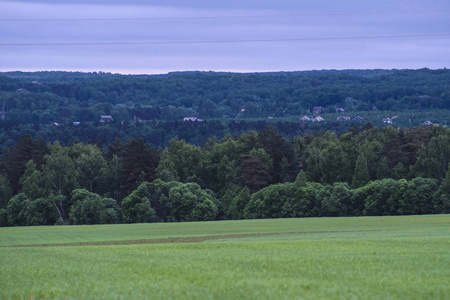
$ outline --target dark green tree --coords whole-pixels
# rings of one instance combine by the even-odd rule
[[[30,199],[37,199],[41,197],[44,197],[48,195],[48,190],[44,187],[45,185],[44,179],[41,172],[36,169],[36,165],[31,159],[26,165],[26,169],[20,181],[22,188],[21,192],[25,193]]]
[[[434,179],[417,177],[408,182],[407,188],[404,194],[400,203],[400,208],[399,210],[401,214],[429,214],[434,211],[435,203],[433,197],[438,188],[437,180]]]
[[[450,165],[449,163],[446,176],[442,182],[440,186],[438,191],[436,192],[434,196],[435,202],[434,213],[450,213]]]
[[[389,168],[386,157],[383,157],[380,162],[377,169],[377,179],[379,180],[392,177],[391,176],[391,171]]]
[[[368,166],[367,160],[364,154],[365,153],[360,153],[356,161],[355,170],[353,177],[352,186],[353,188],[357,188],[362,186],[368,183],[370,179],[369,175]]]
[[[401,199],[403,195],[398,193],[402,186],[402,182],[407,182],[404,180],[385,179],[381,180],[373,181],[361,188],[365,193],[366,197],[364,203],[364,215],[375,215],[379,216],[384,215],[395,215],[399,213],[399,208]]]
[[[119,157],[117,155],[113,155],[111,159],[108,162],[107,160],[105,168],[102,171],[100,175],[98,184],[100,193],[105,196],[112,197],[113,199],[122,200],[121,195],[120,188],[122,184],[123,172],[123,160]]]
[[[253,193],[264,187],[268,185],[271,179],[269,171],[269,166],[263,163],[260,158],[252,155],[243,155],[241,158],[241,162],[240,166],[242,170],[242,174],[240,178],[240,182],[241,186],[246,187]]]
[[[349,215],[349,208],[351,205],[352,192],[349,187],[347,183],[334,183],[332,186],[324,187],[319,191],[318,197],[322,199],[321,204],[321,212],[322,216],[328,216],[332,217],[343,216]]]
[[[27,161],[32,160],[36,163],[38,168],[42,165],[43,161],[43,157],[48,151],[46,144],[44,140],[35,140],[29,135],[24,135],[20,136],[15,145],[10,151],[3,155],[4,165],[5,171],[6,169],[6,174],[10,182],[13,189],[13,193],[16,194],[20,190],[20,186],[19,181],[25,172]]]
[[[394,179],[402,179],[407,178],[408,172],[407,168],[405,166],[402,162],[399,162],[392,170],[392,175]]]
[[[123,156],[122,155],[123,163],[122,168],[121,191],[123,195],[127,195],[136,189],[140,183],[140,179],[144,173],[144,180],[150,182],[156,179],[156,168],[158,167],[160,156],[157,150],[152,149],[149,145],[145,144],[144,140],[142,139],[131,139],[124,145]]]
[[[69,219],[72,224],[110,224],[114,224],[119,222],[120,209],[116,201],[110,198],[103,198],[99,195],[91,192],[85,189],[77,189],[72,192],[71,201],[73,204],[70,211]]]
[[[8,222],[8,218],[7,214],[6,209],[2,209],[4,208],[0,209],[0,227],[6,227],[10,224]]]
[[[107,161],[103,158],[101,150],[97,146],[91,145],[84,145],[80,143],[77,143],[70,148],[70,152],[72,152],[72,158],[74,162],[77,175],[78,187],[86,189],[93,192],[99,192],[99,185],[103,175],[105,174],[105,169],[107,166]]]
[[[351,158],[351,150],[345,142],[332,142],[321,152],[319,161],[319,165],[321,173],[321,182],[325,184],[331,184],[335,182],[345,182],[350,183],[354,172],[354,165]]]
[[[305,186],[307,182],[307,176],[306,174],[302,169],[298,174],[295,180],[295,185],[300,188]]]
[[[51,146],[51,153],[44,157],[44,163],[42,174],[45,186],[47,190],[56,195],[68,196],[72,190],[77,187],[76,173],[74,164],[68,153],[69,149],[61,146],[58,141]]]
[[[290,217],[289,215],[285,215],[285,211],[283,209],[284,204],[290,200],[289,198],[294,197],[292,192],[295,188],[294,183],[285,183],[283,184],[276,184],[268,186],[260,190],[252,195],[250,200],[245,209],[245,218],[271,218]]]
[[[169,147],[162,152],[161,156],[161,160],[157,169],[157,177],[160,179],[173,180],[183,182],[201,182],[201,176],[204,156],[201,150],[193,145],[187,144],[184,140],[172,139],[169,143]]]
[[[441,134],[435,137],[431,138],[429,145],[429,161],[428,159],[430,173],[427,177],[436,179],[439,183],[446,177],[447,167],[450,162],[450,133],[445,134]]]
[[[39,198],[35,200],[30,202],[26,208],[24,214],[25,219],[26,217],[26,225],[29,226],[50,225],[54,225],[57,221],[59,217],[58,212],[52,200],[48,198]]]
[[[21,193],[16,195],[9,200],[6,210],[7,219],[10,226],[23,226],[27,224],[27,219],[25,213],[27,208],[30,203],[30,201],[26,195]]]
[[[428,177],[432,173],[430,169],[429,160],[427,156],[427,151],[426,147],[423,143],[418,150],[417,154],[417,158],[415,164],[410,167],[410,171],[409,176],[410,178],[421,177]]]
[[[311,182],[307,182],[305,186],[299,188],[294,184],[290,185],[288,182],[285,186],[289,187],[289,191],[290,197],[287,197],[285,202],[282,208],[282,215],[285,217],[316,217],[321,216],[322,199],[319,197],[322,196],[319,192],[325,187],[319,183]]]
[[[10,183],[7,177],[1,174],[0,175],[0,209],[2,208],[6,208],[7,204],[9,200],[13,195],[13,191]]]
[[[272,166],[269,171],[271,178],[271,183],[277,183],[281,181],[285,178],[289,178],[293,170],[290,162],[293,162],[294,154],[294,149],[290,143],[286,141],[278,131],[272,126],[268,126],[263,130],[258,132],[259,142],[261,146],[270,157],[272,161]],[[283,165],[283,158],[285,158],[285,161]]]
[[[169,191],[169,196],[167,200],[167,206],[169,213],[169,221],[177,221],[181,222],[190,221],[205,221],[214,220],[218,213],[218,208],[216,205],[217,201],[212,193],[209,193],[201,188],[197,183],[187,183],[172,187]]]
[[[231,215],[233,220],[243,219],[245,216],[245,209],[251,198],[251,196],[250,192],[248,188],[244,187],[245,188],[242,188],[238,195],[234,197],[233,202],[231,206]]]
[[[121,206],[122,210],[122,218],[125,223],[143,223],[154,222],[155,218],[155,213],[154,209],[150,206],[150,202],[147,196],[147,187],[148,183],[144,182],[134,191],[130,195],[123,199]]]

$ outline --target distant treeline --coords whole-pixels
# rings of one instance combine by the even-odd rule
[[[442,126],[420,127],[405,129],[367,127],[353,127],[346,133],[341,135],[331,132],[285,138],[272,126],[256,131],[252,131],[236,136],[227,135],[220,139],[210,138],[201,146],[195,146],[177,138],[171,140],[167,149],[154,148],[142,139],[131,139],[124,142],[118,139],[107,145],[78,143],[62,146],[57,142],[51,144],[27,135],[21,136],[13,147],[6,148],[0,158],[0,222],[2,226],[27,225],[125,223],[292,217],[381,215],[450,213],[450,129]]]
[[[312,123],[302,124],[299,120],[293,121],[247,120],[241,120],[224,122],[217,120],[205,120],[201,122],[185,121],[164,121],[160,122],[152,121],[138,123],[132,122],[123,122],[114,121],[109,123],[85,122],[76,125],[72,124],[44,125],[34,124],[14,126],[10,121],[0,121],[0,151],[7,147],[13,146],[21,135],[30,135],[35,138],[41,138],[49,142],[59,141],[60,144],[66,146],[78,142],[87,144],[93,142],[106,148],[108,144],[113,143],[116,138],[125,141],[132,139],[141,138],[154,147],[166,148],[169,144],[170,140],[177,137],[197,146],[203,145],[213,136],[220,139],[227,135],[238,136],[251,130],[258,131],[263,129],[270,125],[274,127],[285,137],[293,137],[297,135],[311,134],[316,131],[332,130],[339,134],[346,133],[352,126],[365,126],[357,121]]]
[[[422,69],[420,70],[365,70],[286,72],[245,74],[231,73],[199,72],[170,73],[166,75],[118,75],[103,73],[72,73],[68,72],[0,73],[0,105],[6,104],[9,119],[15,124],[41,124],[81,122],[94,122],[99,120],[101,115],[110,115],[117,121],[131,121],[135,117],[145,120],[181,120],[185,117],[195,116],[202,119],[221,118],[235,118],[238,114],[242,118],[257,118],[297,116],[312,112],[313,107],[320,106],[324,108],[324,112],[335,112],[335,108],[342,108],[349,112],[354,111],[390,110],[395,111],[429,109],[450,109],[450,103],[450,71],[446,69],[436,70]]]
[[[317,131],[335,130],[339,133],[346,133],[351,126],[369,122],[375,126],[382,126],[381,119],[401,115],[394,122],[397,127],[413,127],[429,119],[421,116],[424,111],[433,111],[431,122],[445,124],[450,106],[450,71],[446,69],[435,70],[421,69],[417,70],[334,70],[243,74],[207,72],[181,72],[162,75],[123,75],[104,73],[51,72],[14,72],[0,73],[0,150],[14,145],[19,137],[27,134],[53,142],[57,140],[66,147],[71,142],[88,143],[99,139],[106,145],[112,143],[117,136],[123,141],[140,137],[155,147],[167,147],[170,140],[176,136],[198,146],[204,145],[209,137],[215,136],[220,139],[229,134],[237,136],[250,130],[261,130],[270,124],[286,137],[308,134]],[[299,119],[305,115],[310,117],[318,106],[320,114],[340,113],[325,118],[325,123],[301,123]],[[362,116],[364,121],[335,121],[338,115],[346,117]],[[202,124],[187,124],[196,122],[181,122],[186,117],[196,117],[203,120]],[[113,121],[109,123],[99,123],[102,115],[111,116]],[[405,117],[407,111],[423,112],[417,116],[410,114]]]

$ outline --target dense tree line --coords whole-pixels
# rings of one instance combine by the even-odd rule
[[[344,133],[357,122],[336,122],[336,115],[331,116],[323,123],[301,125],[298,118],[312,113],[313,106],[324,107],[323,113],[334,113],[336,108],[343,108],[348,116],[363,115],[366,121],[380,127],[382,118],[390,117],[407,110],[419,111],[432,110],[441,116],[432,122],[444,123],[450,107],[449,88],[450,73],[447,69],[437,70],[422,69],[418,70],[357,70],[259,73],[249,74],[202,72],[181,72],[162,75],[123,75],[103,73],[43,72],[24,73],[20,72],[0,73],[0,150],[14,145],[20,136],[28,134],[52,142],[57,140],[66,147],[71,142],[81,141],[85,144],[100,138],[105,145],[112,143],[117,136],[123,141],[140,137],[155,147],[167,147],[170,140],[177,136],[197,146],[203,145],[211,135],[222,139],[226,134],[239,135],[250,130],[260,130],[268,126],[268,117],[283,121],[269,123],[286,137],[308,134],[316,130],[324,131],[332,130]],[[409,127],[420,124],[427,119],[418,115],[396,120],[396,126]],[[182,122],[183,117],[195,117],[205,120],[202,124],[189,124]],[[111,115],[114,121],[107,124],[100,124],[100,115]],[[267,121],[254,121],[256,117]],[[288,122],[288,117],[296,117]]]
[[[59,142],[47,143],[41,139],[33,139],[30,135],[21,136],[13,147],[6,148],[0,158],[0,222],[2,226],[14,225],[86,224],[185,221],[254,218],[415,214],[450,213],[450,130],[444,126],[418,127],[410,129],[378,128],[367,125],[363,127],[352,127],[347,133],[340,135],[330,131],[286,139],[272,126],[256,131],[250,131],[237,136],[227,135],[220,139],[211,138],[201,146],[196,146],[178,138],[172,139],[166,149],[154,148],[142,139],[131,139],[125,142],[118,139],[104,146],[100,140],[89,144],[76,142],[64,147]]]
[[[43,72],[27,73],[13,72],[0,74],[0,103],[4,102],[8,105],[11,121],[19,123],[29,123],[48,124],[52,122],[98,121],[100,115],[111,115],[119,121],[130,121],[135,116],[145,120],[179,120],[185,116],[197,116],[201,118],[234,118],[238,113],[245,117],[278,117],[303,114],[315,106],[321,106],[332,112],[337,106],[352,111],[382,110],[429,109],[450,109],[449,86],[450,73],[447,69],[436,70],[422,69],[420,70],[365,70],[282,72],[247,74],[204,72],[181,72],[164,75],[137,76],[100,73]]]
[[[98,122],[88,123],[83,123],[79,125],[68,124],[56,126],[44,125],[24,125],[14,126],[8,121],[0,121],[0,151],[7,147],[14,145],[21,135],[30,135],[50,142],[57,141],[66,146],[74,142],[91,143],[100,140],[103,146],[113,143],[117,137],[124,141],[131,139],[142,138],[154,147],[167,147],[171,139],[177,137],[197,146],[205,144],[210,137],[215,136],[221,138],[228,134],[238,136],[251,130],[260,130],[265,128],[270,124],[286,137],[324,130],[334,130],[341,133],[345,132],[354,125],[360,125],[359,122],[354,122],[322,124],[313,123],[303,126],[298,120],[292,121],[284,121],[270,122],[266,120],[244,120],[223,122],[218,120],[212,120],[200,122],[189,122],[177,121],[155,122],[150,121],[138,123],[130,122],[112,122],[104,125]]]

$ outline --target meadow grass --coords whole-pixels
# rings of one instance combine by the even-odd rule
[[[0,264],[2,272],[0,279],[0,299],[259,299],[450,299],[450,215],[430,216],[286,219],[187,223],[118,225],[112,226],[84,226],[0,228]],[[152,244],[62,246],[73,242],[123,241],[158,239],[162,243]],[[176,237],[208,237],[199,242],[195,239],[169,243],[163,241]],[[19,247],[33,244],[61,244],[61,246],[43,246]]]

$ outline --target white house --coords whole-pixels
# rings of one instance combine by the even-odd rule
[[[99,122],[103,123],[108,122],[114,121],[113,120],[113,118],[109,115],[101,115],[101,118]]]
[[[204,120],[200,119],[196,118],[198,117],[186,117],[182,120],[185,121],[190,121],[197,122],[201,122]]]

